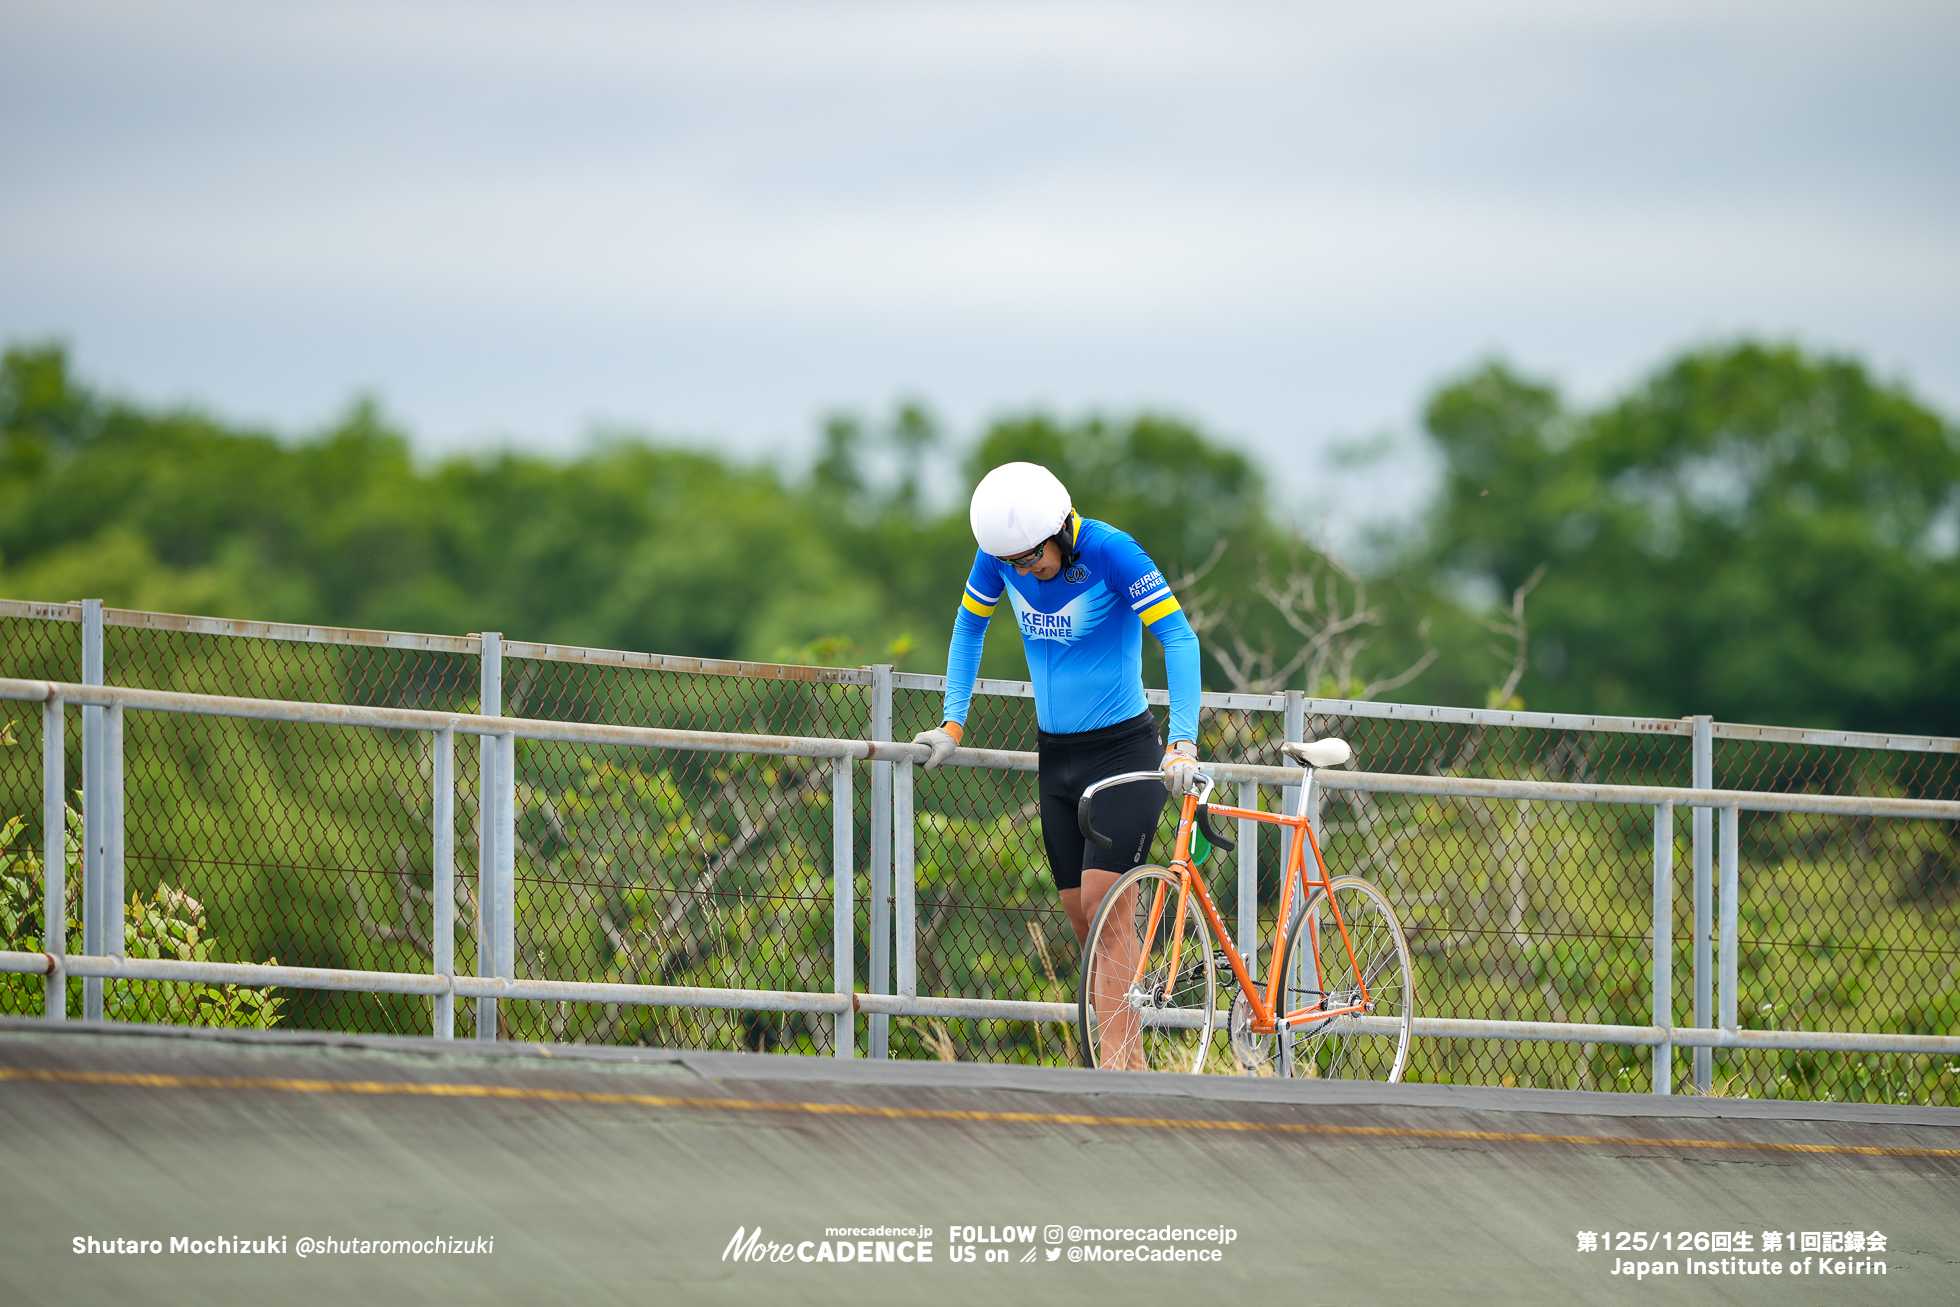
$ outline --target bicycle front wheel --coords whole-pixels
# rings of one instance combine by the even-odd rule
[[[1182,892],[1178,876],[1162,867],[1142,866],[1123,875],[1104,897],[1088,934],[1079,981],[1079,1024],[1084,1065],[1106,1069],[1194,1072],[1202,1070],[1213,1030],[1216,985],[1210,936],[1195,896]]]
[[[1413,1008],[1412,972],[1404,934],[1387,898],[1369,882],[1353,876],[1333,878],[1330,891],[1317,888],[1293,918],[1282,963],[1284,981],[1280,1009],[1283,1018],[1276,1042],[1280,1073],[1297,1077],[1397,1081],[1403,1073],[1412,1036]]]

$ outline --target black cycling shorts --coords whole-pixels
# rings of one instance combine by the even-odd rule
[[[1104,849],[1083,837],[1078,824],[1078,804],[1083,791],[1098,781],[1126,772],[1159,770],[1165,752],[1154,719],[1148,709],[1134,718],[1097,730],[1068,734],[1039,733],[1038,751],[1042,833],[1052,877],[1059,891],[1079,888],[1083,870],[1093,868],[1121,873],[1148,861],[1149,850],[1170,793],[1161,783],[1138,782],[1115,787],[1098,795],[1093,804],[1094,828],[1112,839],[1112,848]]]

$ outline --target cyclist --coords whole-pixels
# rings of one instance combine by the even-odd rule
[[[1200,672],[1199,640],[1161,572],[1134,539],[1109,524],[1079,516],[1062,481],[1040,465],[1017,461],[995,468],[980,481],[970,503],[970,521],[978,546],[953,631],[941,725],[913,738],[931,749],[927,770],[946,760],[963,736],[988,621],[1004,596],[1018,619],[1034,690],[1039,731],[1039,789],[1042,835],[1051,874],[1080,948],[1104,896],[1121,874],[1145,862],[1166,801],[1196,787]],[[1170,747],[1166,749],[1147,705],[1141,678],[1141,635],[1147,627],[1163,646],[1170,699]],[[1161,769],[1165,787],[1137,784],[1118,787],[1096,799],[1096,827],[1113,838],[1107,851],[1081,837],[1076,806],[1085,788],[1114,774]]]

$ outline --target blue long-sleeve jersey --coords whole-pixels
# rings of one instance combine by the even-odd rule
[[[964,724],[981,658],[987,623],[1004,595],[1018,619],[1032,679],[1039,728],[1053,734],[1090,731],[1135,717],[1147,708],[1141,674],[1141,632],[1147,627],[1164,648],[1170,703],[1170,739],[1196,741],[1200,692],[1200,642],[1159,569],[1131,536],[1097,520],[1075,518],[1077,559],[1050,582],[1023,575],[993,556],[978,550],[955,622],[948,664],[944,719]]]

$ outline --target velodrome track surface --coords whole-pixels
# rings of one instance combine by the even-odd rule
[[[1290,1303],[1664,1301],[1772,1303],[1960,1301],[1960,1110],[1419,1086],[1363,1086],[721,1054],[528,1046],[182,1031],[0,1019],[0,1301],[11,1303],[780,1302],[921,1303]],[[1686,1262],[1709,1253],[1578,1253],[1578,1232],[1761,1231],[1883,1231],[1886,1252],[1831,1260],[1883,1262],[1886,1275],[1808,1275],[1615,1277],[1620,1259]],[[760,1226],[763,1240],[836,1252],[829,1228],[930,1227],[931,1262],[725,1262],[730,1236]],[[1211,1249],[1209,1238],[1071,1237],[1075,1228],[1232,1228],[1220,1262],[1075,1262],[1085,1247]],[[303,1238],[425,1240],[495,1238],[489,1254],[299,1254]],[[284,1239],[282,1251],[255,1254],[167,1252],[170,1239]],[[75,1238],[159,1240],[164,1253],[76,1255]],[[1032,1228],[1033,1243],[977,1244],[968,1238]],[[1803,1262],[1804,1255],[1749,1253],[1746,1261]]]

